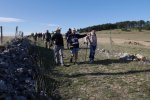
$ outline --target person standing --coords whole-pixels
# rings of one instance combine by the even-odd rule
[[[72,63],[74,59],[74,64],[78,64],[77,61],[78,57],[79,45],[79,40],[77,40],[86,36],[86,34],[82,35],[78,34],[76,34],[76,30],[74,29],[72,29],[72,33],[68,36],[68,41],[70,45],[71,55],[70,62]]]
[[[72,31],[70,27],[65,35],[66,43],[67,43],[67,47],[69,50],[69,43],[68,38]]]
[[[34,41],[35,46],[36,45],[37,39],[37,33],[35,33],[33,37]]]
[[[61,29],[59,28],[57,28],[56,32],[52,37],[52,41],[54,44],[54,49],[55,61],[57,65],[61,64],[61,66],[64,66],[63,56],[63,52],[64,46],[63,37],[61,33]]]
[[[89,57],[90,63],[93,63],[96,49],[97,45],[97,37],[95,31],[96,30],[92,30],[88,36],[87,37],[88,42],[89,40],[90,46],[90,52]]]
[[[45,38],[46,42],[45,40],[45,46],[46,48],[50,48],[51,44],[51,35],[48,30],[47,30],[45,34]]]

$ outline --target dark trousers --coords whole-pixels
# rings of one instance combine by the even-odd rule
[[[90,45],[90,55],[89,56],[90,60],[94,60],[95,53],[96,49],[96,46]]]

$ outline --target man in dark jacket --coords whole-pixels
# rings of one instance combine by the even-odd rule
[[[46,38],[45,42],[45,46],[46,48],[50,48],[51,44],[51,35],[48,30],[47,30],[45,34],[45,40]]]
[[[64,46],[63,37],[61,33],[60,34],[61,30],[60,28],[57,28],[56,33],[52,36],[52,40],[54,44],[54,51],[55,57],[55,61],[57,65],[61,64],[61,66],[64,66],[63,56],[63,52]]]
[[[71,34],[69,35],[68,40],[70,45],[71,53],[71,57],[70,61],[71,63],[74,57],[74,64],[77,64],[78,55],[79,47],[79,40],[78,39],[82,38],[88,35],[84,34],[85,35],[76,34],[76,30],[74,29],[73,29]]]
[[[68,39],[69,35],[73,32],[72,31],[70,27],[69,29],[65,35],[67,46],[68,50],[69,48],[69,43]]]

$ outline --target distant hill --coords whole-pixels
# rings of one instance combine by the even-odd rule
[[[146,30],[150,30],[150,21],[138,20],[140,21],[127,21],[112,23],[103,24],[99,25],[95,25],[84,28],[81,28],[77,30],[82,33],[83,32],[89,32],[94,29],[95,30],[97,31],[106,30],[121,29],[123,31],[130,31],[132,29],[139,30],[137,31],[142,31],[143,29]]]

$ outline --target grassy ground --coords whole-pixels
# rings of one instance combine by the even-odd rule
[[[95,61],[93,64],[89,64],[88,61],[88,55],[86,55],[86,49],[80,49],[79,54],[79,60],[77,60],[81,63],[78,65],[74,65],[70,63],[69,62],[70,55],[70,51],[66,49],[64,51],[64,57],[65,64],[69,65],[71,66],[65,66],[63,67],[54,65],[53,53],[52,50],[45,49],[42,41],[38,41],[37,45],[40,56],[42,62],[41,64],[41,68],[45,74],[44,75],[45,83],[46,90],[50,96],[54,99],[71,100],[142,100],[140,99],[149,100],[150,96],[150,65],[148,65],[142,62],[133,61],[131,62],[127,62],[120,61],[117,57],[109,56],[105,54],[101,53],[97,50],[96,53]],[[149,50],[150,50],[149,48],[144,48],[140,46],[121,45],[117,45],[113,44],[113,50],[116,52],[140,53],[140,54],[144,55],[148,58],[150,58]],[[111,47],[107,44],[101,44],[97,47],[108,49]],[[82,43],[81,47],[85,47]],[[89,54],[89,51],[87,51],[87,54]]]
[[[119,30],[114,30],[108,31],[110,30],[104,30],[106,31],[101,31],[97,32],[98,37],[104,38],[108,37],[109,38],[110,31],[112,34],[112,38],[116,38],[120,39],[121,38],[122,39],[133,40],[148,41],[149,41],[150,31],[144,30],[141,32],[134,30],[133,30],[129,32],[127,32]]]
[[[5,44],[14,38],[15,37],[9,36],[4,36],[3,39],[3,43],[1,44],[0,45],[4,45]]]
[[[147,57],[148,60],[150,60],[150,53],[149,55],[150,48],[145,46],[137,45],[126,45],[128,44],[116,45],[114,42],[112,46],[112,51],[110,55],[102,53],[98,50],[96,52],[95,61],[92,65],[88,63],[88,58],[89,50],[83,49],[86,47],[82,42],[80,46],[81,48],[79,52],[79,57],[78,61],[81,63],[79,65],[75,65],[69,62],[70,55],[70,51],[66,49],[64,51],[64,60],[67,65],[63,67],[59,66],[55,66],[54,60],[54,56],[52,48],[50,49],[45,49],[43,41],[39,40],[36,45],[34,50],[38,55],[38,60],[37,62],[39,66],[39,77],[40,81],[37,84],[39,90],[45,90],[48,94],[54,100],[111,100],[149,100],[150,96],[150,65],[143,62],[131,61],[133,62],[124,62],[117,59],[119,58],[112,56],[116,53],[123,53],[125,52],[133,54],[139,53]],[[119,30],[113,30],[112,33],[112,38],[121,38],[126,39],[130,38],[132,40],[144,40],[148,41],[149,37],[149,32],[145,31],[136,35],[132,35],[137,33],[136,32],[124,34]],[[103,49],[110,50],[109,42],[105,43],[98,43],[98,48]],[[109,38],[109,35],[105,33],[110,31],[100,31],[98,37]],[[8,37],[4,40],[7,41]]]

